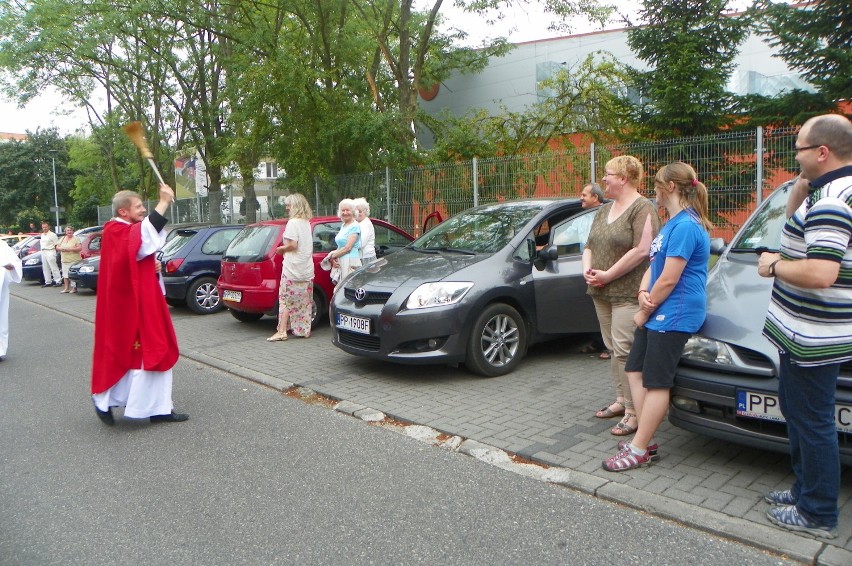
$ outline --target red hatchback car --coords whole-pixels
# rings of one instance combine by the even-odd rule
[[[217,283],[220,296],[225,306],[236,319],[245,322],[258,320],[265,314],[277,316],[278,304],[278,290],[282,266],[282,256],[273,251],[282,244],[282,237],[287,219],[260,222],[246,226],[232,241],[222,258],[221,273]],[[333,215],[311,218],[315,268],[313,321],[314,327],[327,312],[334,287],[330,279],[330,274],[319,266],[323,258],[337,247],[333,239],[341,227],[341,220]],[[375,242],[377,258],[407,246],[414,238],[403,230],[381,220],[371,218],[375,231]]]

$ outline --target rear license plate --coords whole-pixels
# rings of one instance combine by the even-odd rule
[[[737,393],[737,414],[740,416],[780,422],[786,422],[780,410],[780,404],[777,396],[763,393],[740,390]],[[837,404],[835,408],[835,421],[837,430],[846,433],[852,433],[852,406],[841,404]]]
[[[337,328],[343,329],[362,334],[370,334],[370,319],[366,318],[337,313],[337,320],[336,324]]]
[[[228,301],[237,302],[241,302],[241,291],[225,290],[223,292],[222,299]]]

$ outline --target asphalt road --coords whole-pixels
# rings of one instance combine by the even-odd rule
[[[175,369],[175,407],[192,415],[187,423],[157,425],[122,419],[112,428],[97,420],[88,394],[92,324],[13,297],[11,310],[12,334],[8,358],[0,367],[0,565],[141,563],[166,564],[783,564],[791,561],[563,488],[501,470],[459,453],[442,450],[332,410],[287,397],[277,391],[192,361],[182,360]]]

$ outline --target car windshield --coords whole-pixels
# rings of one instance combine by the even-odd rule
[[[543,209],[544,203],[535,203],[506,205],[499,204],[474,208],[456,215],[443,222],[418,239],[411,245],[412,249],[426,252],[433,251],[445,251],[463,253],[494,253],[504,247],[521,228]]]
[[[271,247],[272,241],[277,235],[279,231],[279,226],[263,225],[258,226],[247,226],[234,238],[228,247],[223,257],[223,261],[250,262],[256,262],[262,260]]]
[[[769,197],[767,202],[763,204],[757,213],[738,235],[731,247],[732,252],[750,252],[778,251],[782,229],[787,220],[786,213],[786,205],[792,185],[791,181],[779,187]]]

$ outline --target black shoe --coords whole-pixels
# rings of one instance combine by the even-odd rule
[[[95,406],[96,413],[99,419],[106,425],[113,426],[115,423],[111,408],[106,411],[102,411]]]
[[[188,420],[189,414],[177,413],[173,411],[169,414],[163,415],[155,415],[150,417],[150,422],[153,423],[178,422],[182,422]]]

